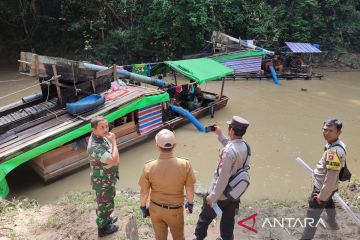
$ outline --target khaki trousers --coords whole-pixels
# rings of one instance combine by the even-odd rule
[[[156,240],[167,240],[168,232],[168,227],[174,240],[185,240],[184,233],[184,208],[182,207],[178,209],[169,209],[163,208],[154,204],[150,202],[149,212],[150,210],[150,216],[155,233]]]

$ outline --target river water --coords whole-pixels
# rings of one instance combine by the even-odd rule
[[[251,121],[245,138],[252,147],[251,168],[251,186],[244,196],[244,200],[283,199],[297,199],[307,197],[311,188],[311,181],[304,169],[295,162],[295,157],[302,157],[313,169],[320,157],[325,143],[322,134],[322,124],[325,119],[336,117],[343,121],[343,131],[341,138],[347,145],[348,165],[354,175],[360,176],[360,144],[358,139],[360,135],[360,72],[325,72],[324,80],[301,80],[281,81],[282,86],[276,86],[270,81],[258,80],[226,81],[224,92],[230,99],[228,105],[223,109],[216,112],[214,118],[206,117],[199,120],[205,125],[210,125],[216,120],[225,132],[227,127],[225,122],[235,115],[239,115]],[[52,183],[45,185],[26,164],[7,175],[11,191],[11,196],[25,196],[36,199],[41,203],[47,203],[53,201],[66,192],[80,190],[89,190],[89,168],[85,168],[73,174]],[[215,168],[218,154],[221,147],[214,133],[199,133],[192,125],[188,124],[175,130],[178,144],[175,151],[178,156],[188,158],[196,172],[198,188],[203,189],[208,187]],[[156,158],[157,154],[154,140],[149,140],[121,152],[120,180],[116,188],[130,188],[138,191],[137,183],[143,166],[146,161]],[[15,66],[9,66],[0,70],[0,97],[9,93],[34,84],[35,80],[19,75]],[[7,104],[39,90],[35,88],[19,94],[0,100],[0,105]],[[221,82],[211,82],[201,87],[204,91],[220,92]]]

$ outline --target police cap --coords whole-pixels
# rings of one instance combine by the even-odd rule
[[[240,129],[247,128],[249,126],[249,122],[245,119],[241,117],[237,116],[233,116],[231,120],[226,122],[228,124],[233,128],[236,129]]]

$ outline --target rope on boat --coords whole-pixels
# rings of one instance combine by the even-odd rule
[[[46,105],[45,108],[49,113],[50,113],[56,116],[54,117],[59,121],[63,122],[64,124],[64,121],[62,121],[59,119],[57,114],[49,109]],[[48,102],[48,100],[50,92],[50,84],[47,83],[48,87],[47,92],[47,96],[45,102]],[[55,80],[57,78],[61,76],[62,75],[57,75],[59,76],[54,76],[51,78]],[[49,80],[48,81],[52,80],[51,79]]]
[[[74,71],[74,61],[72,61],[71,64],[72,70],[73,80],[73,84],[75,91],[75,95],[78,96],[78,89],[76,87],[76,81]]]
[[[61,77],[61,75],[56,75],[58,76],[55,76],[48,80],[36,84],[25,88],[11,93],[4,96],[1,96],[0,99],[3,99],[8,97],[19,93],[27,90],[40,85],[43,84],[48,84],[49,86],[49,83],[57,78]]]
[[[8,80],[0,81],[0,83],[14,82],[27,81],[27,79],[19,79],[17,80]]]

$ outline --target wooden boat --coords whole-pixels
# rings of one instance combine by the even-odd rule
[[[103,96],[96,94],[92,94],[92,95],[85,97],[75,102],[70,103],[66,103],[66,108],[69,113],[73,115],[75,115],[79,114],[93,110],[97,107],[105,103],[105,99]]]
[[[234,68],[234,72],[225,78],[228,80],[245,79],[257,79],[261,80],[273,78],[269,65],[273,66],[276,70],[277,78],[289,80],[296,79],[303,79],[307,80],[316,79],[322,79],[323,74],[315,73],[312,68],[311,60],[313,54],[321,53],[320,50],[308,43],[293,43],[285,42],[287,46],[279,49],[276,53],[256,46],[238,38],[234,38],[224,33],[214,31],[211,38],[211,42],[213,45],[213,58],[221,58],[225,55],[225,61],[222,63]],[[263,53],[263,58],[254,58],[255,55],[259,56],[260,53]],[[231,61],[226,59],[226,58],[231,59]],[[302,58],[305,58],[303,62]]]
[[[70,173],[80,167],[88,165],[88,159],[86,151],[87,140],[91,131],[89,121],[94,117],[100,115],[105,116],[109,122],[116,136],[119,149],[129,147],[153,136],[160,130],[164,128],[176,128],[190,121],[181,116],[168,115],[169,104],[172,100],[165,90],[146,87],[130,84],[120,87],[115,91],[109,92],[112,80],[118,79],[115,66],[101,72],[85,69],[83,63],[57,58],[41,56],[30,53],[21,53],[20,72],[26,74],[37,77],[40,83],[46,86],[41,86],[42,94],[27,102],[23,101],[4,107],[0,109],[0,168],[0,194],[5,197],[7,193],[5,177],[7,173],[19,165],[30,160],[31,166],[45,182],[50,181]],[[222,94],[224,84],[220,94],[202,92],[214,99],[206,102],[190,112],[197,118],[204,116],[227,105],[228,98]],[[71,114],[63,107],[76,99],[86,98],[76,103],[87,102],[90,94],[98,94],[103,99],[107,99],[104,104],[100,105],[95,109],[81,113],[76,110],[76,115]],[[155,105],[161,106],[160,124],[145,131],[141,130],[141,121],[139,115],[142,110]],[[80,74],[76,75],[68,74],[69,69]]]

